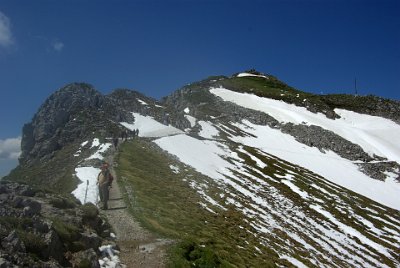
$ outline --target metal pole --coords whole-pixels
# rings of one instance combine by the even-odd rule
[[[86,203],[87,195],[88,188],[89,182],[89,180],[87,180],[87,185],[85,193],[84,201],[84,205]]]
[[[357,96],[358,95],[357,88],[357,82],[356,77],[354,82],[355,90],[355,95]]]

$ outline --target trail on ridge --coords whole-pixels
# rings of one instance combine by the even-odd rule
[[[131,192],[120,188],[124,187],[117,181],[123,179],[117,177],[115,172],[111,167],[111,172],[114,177],[114,182],[110,192],[110,197],[107,210],[102,211],[115,231],[117,237],[116,241],[120,248],[120,258],[122,263],[128,268],[144,267],[153,268],[160,268],[166,266],[166,247],[173,242],[173,241],[157,237],[157,236],[140,226],[139,222],[134,219],[133,215],[129,213],[127,206],[123,198],[123,194],[132,194]],[[105,160],[112,164],[113,168],[118,164],[114,162],[114,156],[115,150]]]

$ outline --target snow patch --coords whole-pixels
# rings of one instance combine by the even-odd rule
[[[317,148],[308,146],[298,142],[293,136],[283,133],[279,130],[264,126],[255,125],[248,121],[243,120],[242,124],[237,123],[235,126],[255,136],[239,137],[230,137],[233,141],[241,143],[248,146],[254,147],[292,163],[306,168],[320,175],[329,180],[346,188],[368,197],[380,203],[398,210],[400,210],[400,202],[398,202],[398,196],[400,196],[400,184],[391,179],[384,182],[372,179],[358,170],[358,166],[350,161],[341,157],[332,151],[320,152]]]
[[[137,97],[137,101],[141,104],[143,105],[147,105],[149,104],[144,101],[138,98]]]
[[[192,116],[188,115],[184,115],[186,119],[190,122],[191,127],[194,127],[196,124],[196,118]]]
[[[100,169],[92,167],[79,167],[75,169],[76,175],[81,182],[77,187],[72,193],[76,198],[80,200],[82,204],[89,202],[96,204],[98,197],[97,177],[100,172]],[[86,200],[84,199],[86,194]],[[86,192],[87,189],[87,194]]]
[[[281,182],[286,185],[294,192],[298,194],[304,199],[310,200],[310,195],[309,197],[308,193],[303,191],[291,182],[287,180],[282,180]]]
[[[219,155],[226,155],[226,152],[219,147],[217,142],[206,140],[199,140],[183,134],[174,136],[166,137],[155,140],[155,143],[165,150],[177,156],[180,160],[182,162],[193,167],[201,173],[213,178],[217,178],[224,179],[223,175],[230,164]]]
[[[178,166],[173,165],[169,165],[170,169],[176,174],[180,173],[180,170]]]
[[[335,112],[342,117],[334,120],[327,118],[323,113],[312,113],[305,108],[296,106],[285,102],[261,97],[251,94],[234,92],[223,88],[211,88],[210,92],[226,101],[230,101],[246,108],[256,110],[267,113],[279,121],[285,123],[301,124],[305,122],[309,125],[315,125],[331,131],[351,142],[360,145],[366,153],[379,155],[400,163],[400,145],[397,141],[400,136],[400,126],[389,119],[368,115],[362,114],[340,109],[335,109]]]
[[[171,126],[167,126],[156,121],[153,117],[149,116],[145,116],[132,112],[133,116],[135,117],[135,121],[133,124],[125,122],[119,123],[124,126],[130,130],[139,129],[139,136],[144,137],[162,137],[166,136],[179,134],[184,133],[178,129]]]
[[[355,229],[342,223],[336,219],[333,215],[326,210],[321,207],[322,206],[314,205],[310,205],[310,207],[327,218],[328,219],[333,223],[339,227],[342,231],[351,236],[356,237],[363,243],[370,246],[371,247],[389,258],[391,258],[391,256],[389,252],[388,252],[386,248],[374,242],[365,236]]]
[[[100,145],[98,150],[92,155],[87,158],[87,160],[90,159],[96,159],[103,160],[104,158],[104,156],[102,154],[108,150],[112,145],[111,143],[105,143]]]
[[[280,258],[288,260],[290,263],[297,267],[301,268],[305,268],[309,267],[303,264],[303,263],[296,259],[292,257],[284,255],[280,256]]]
[[[82,147],[86,146],[87,145],[89,141],[84,141],[86,142],[81,143],[80,147],[76,153],[75,152],[74,157],[78,157],[81,153],[82,151]]]
[[[101,251],[102,256],[106,256],[101,259],[99,259],[99,263],[101,268],[112,268],[121,267],[121,263],[118,255],[120,252],[113,247],[115,246],[109,245],[104,245],[100,247],[99,248],[100,253]]]
[[[212,139],[219,135],[219,131],[209,122],[204,121],[200,121],[198,122],[202,129],[201,130],[199,133],[200,136],[205,138],[208,139]]]
[[[92,142],[91,148],[98,147],[100,144],[100,142],[98,138],[94,138]]]
[[[184,111],[186,114],[190,113],[190,110],[187,106],[184,110]]]
[[[240,73],[236,76],[239,77],[260,77],[264,78],[269,79],[268,77],[263,75],[259,75],[248,73],[247,73],[243,72],[245,73]]]

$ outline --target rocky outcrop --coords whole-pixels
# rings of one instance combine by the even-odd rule
[[[79,138],[82,139],[94,132],[99,132],[104,134],[114,131],[118,128],[118,122],[123,121],[133,122],[132,116],[124,110],[111,99],[104,96],[93,88],[91,85],[82,83],[74,83],[66,86],[57,91],[49,97],[39,109],[30,123],[24,125],[21,145],[22,153],[20,159],[21,164],[26,164],[36,159],[45,157],[50,158],[53,153],[68,144]]]
[[[176,107],[168,105],[164,105],[153,99],[145,96],[137,91],[133,91],[125,89],[119,89],[112,92],[108,97],[112,99],[114,103],[125,110],[131,112],[136,112],[143,115],[150,116],[162,123],[167,125],[168,124],[180,129],[184,129],[191,126],[185,118],[183,112],[176,109]]]
[[[97,208],[91,204],[82,205],[72,197],[56,195],[35,190],[26,185],[2,181],[0,185],[0,267],[68,267],[72,266],[77,267],[84,263],[89,263],[91,267],[99,267],[98,259],[102,256],[98,247],[109,242],[110,226],[99,214]]]
[[[332,108],[339,108],[370,115],[383,117],[391,120],[399,124],[400,124],[400,101],[386,99],[375,96],[370,95],[366,96],[342,95],[325,95],[320,98],[328,105]]]
[[[314,125],[295,125],[291,123],[283,124],[282,123],[281,127],[282,132],[289,134],[295,137],[297,141],[307,145],[307,146],[319,148],[321,150],[329,150],[335,152],[344,158],[354,161],[359,160],[365,162],[371,161],[375,159],[368,155],[360,146],[349,141],[339,136],[333,132]]]

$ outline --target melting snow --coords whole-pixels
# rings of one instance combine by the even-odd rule
[[[294,192],[298,194],[304,199],[311,199],[307,192],[305,192],[301,190],[295,185],[291,182],[287,180],[282,180],[281,182],[286,185]]]
[[[400,210],[400,202],[398,202],[398,196],[400,196],[400,184],[391,179],[384,182],[372,179],[361,172],[356,165],[349,160],[342,158],[334,152],[330,151],[323,153],[314,147],[310,147],[296,141],[294,137],[283,133],[279,130],[264,126],[255,125],[247,121],[243,121],[244,124],[236,124],[236,126],[256,137],[235,137],[231,140],[250,146],[258,148],[263,151],[267,152],[287,161],[304,167],[340,185],[372,199],[387,206]]]
[[[248,76],[253,77],[260,77],[268,79],[268,77],[263,75],[259,75],[248,73],[240,73],[236,76],[239,77],[250,77]]]
[[[293,163],[304,167],[338,184],[372,199],[385,205],[400,210],[398,199],[400,195],[400,185],[392,177],[383,182],[372,179],[360,172],[358,166],[351,162],[330,151],[323,153],[316,148],[310,147],[296,141],[293,137],[278,130],[265,126],[258,126],[244,120],[242,124],[236,124],[236,126],[257,137],[232,137],[234,141],[258,148]],[[318,125],[332,131],[361,146],[368,152],[383,156],[400,163],[400,143],[397,143],[397,139],[400,135],[400,126],[389,120],[383,118],[355,113],[343,110],[335,110],[343,118],[334,120],[326,118],[322,113],[314,114],[302,107],[298,107],[284,102],[259,97],[254,95],[239,93],[220,88],[211,88],[210,92],[226,100],[248,108],[265,112],[283,122],[291,122],[295,124],[304,123]]]
[[[136,124],[120,123],[130,129],[139,129],[141,136],[161,137],[155,141],[161,148],[178,157],[181,162],[191,166],[199,172],[213,179],[223,193],[211,194],[205,185],[190,181],[190,186],[194,188],[203,199],[198,204],[213,213],[217,213],[217,208],[224,209],[223,205],[231,203],[244,214],[244,218],[255,230],[249,232],[258,237],[262,243],[268,243],[268,237],[274,236],[276,230],[287,232],[289,239],[285,240],[278,254],[294,265],[304,267],[303,263],[291,255],[291,247],[299,244],[310,252],[310,256],[307,260],[318,266],[322,260],[337,264],[333,259],[340,259],[350,266],[371,267],[371,263],[384,268],[385,264],[375,264],[381,254],[393,260],[391,251],[369,237],[374,237],[381,241],[386,241],[379,235],[386,232],[395,236],[398,242],[397,226],[398,221],[393,218],[389,218],[394,229],[375,227],[372,222],[364,218],[355,216],[350,209],[343,208],[356,218],[355,225],[364,226],[368,231],[363,232],[343,223],[320,205],[311,204],[310,208],[320,213],[318,217],[321,223],[307,216],[301,206],[294,203],[273,186],[272,177],[260,171],[267,165],[260,159],[272,158],[279,163],[280,159],[273,158],[270,154],[315,172],[332,181],[327,181],[309,173],[305,172],[304,177],[312,177],[316,182],[310,185],[318,190],[319,194],[325,194],[336,203],[336,210],[339,214],[345,204],[336,194],[341,189],[338,184],[360,193],[386,205],[399,209],[400,184],[395,184],[393,176],[385,182],[372,180],[359,171],[356,164],[329,151],[322,153],[317,148],[309,147],[296,141],[293,137],[266,126],[259,126],[246,121],[234,125],[253,136],[240,137],[232,135],[232,141],[255,148],[255,156],[244,146],[239,146],[238,151],[239,155],[222,142],[212,139],[226,128],[220,125],[218,129],[210,122],[202,121],[198,122],[202,129],[199,135],[209,140],[199,140],[184,134],[179,130],[163,125],[152,118],[134,113]],[[304,199],[317,201],[312,192],[305,192],[297,186],[301,176],[297,173],[288,171],[288,173],[274,176]],[[281,115],[283,121],[292,116],[291,120],[310,123],[307,112],[296,110],[293,114]],[[253,167],[246,163],[249,156],[257,165]],[[170,165],[171,171],[180,172],[178,167]],[[225,204],[220,203],[214,197],[224,198]],[[343,116],[343,122],[349,125],[348,117]],[[320,117],[315,117],[322,122],[331,120]],[[291,164],[282,161],[286,166]],[[265,105],[259,103],[254,105]]]
[[[72,193],[76,198],[80,200],[82,204],[85,203],[85,200],[86,188],[87,190],[86,202],[90,202],[94,204],[96,204],[98,197],[98,188],[96,184],[97,182],[97,177],[100,171],[100,169],[92,167],[77,167],[79,168],[75,168],[76,175],[79,179],[81,182],[77,187]]]
[[[104,158],[102,154],[108,150],[112,145],[111,143],[104,143],[106,144],[101,144],[96,152],[87,158],[88,159],[98,159],[103,160],[103,158]]]
[[[180,173],[180,170],[178,166],[171,165],[169,166],[172,171],[177,174]]]
[[[148,103],[146,103],[146,102],[142,100],[137,98],[138,102],[142,104],[143,105],[148,105]]]
[[[292,257],[283,255],[279,257],[283,258],[281,259],[285,259],[287,260],[292,264],[295,266],[299,267],[300,268],[305,268],[309,267],[303,264],[303,263],[296,259]]]
[[[100,171],[100,168],[90,167],[76,167],[75,170],[76,175],[81,182],[77,187],[72,193],[75,197],[81,201],[81,203],[90,202],[96,204],[98,197],[97,177]],[[94,138],[92,144],[91,148],[98,147],[95,153],[86,159],[98,159],[103,160],[103,153],[107,151],[111,147],[111,143],[101,144],[98,138]],[[88,142],[88,141],[81,143],[81,147],[85,146]],[[84,198],[86,194],[86,199]]]
[[[171,126],[164,125],[160,123],[150,116],[144,116],[137,113],[132,113],[135,118],[135,122],[132,124],[124,122],[119,123],[124,126],[130,130],[139,129],[139,136],[144,137],[160,137],[179,134],[184,133],[178,129]]]
[[[333,223],[337,225],[340,229],[349,235],[356,237],[363,243],[368,245],[374,249],[378,251],[389,258],[391,257],[386,248],[374,242],[365,236],[355,229],[340,222],[330,213],[321,207],[317,205],[310,205],[310,207],[318,212],[323,215]]]
[[[120,252],[114,249],[113,245],[104,245],[100,247],[99,246],[99,250],[104,257],[101,259],[99,259],[99,263],[101,268],[112,268],[121,267],[121,263],[119,258],[118,255]]]
[[[396,246],[395,242],[388,241],[379,234],[385,233],[374,227],[373,223],[359,216],[355,222],[359,226],[364,225],[370,231],[362,232],[341,222],[321,206],[313,204],[310,207],[320,213],[324,223],[322,224],[306,216],[303,210],[269,184],[269,177],[259,170],[267,166],[258,158],[263,156],[271,158],[268,154],[273,154],[292,163],[303,166],[330,179],[336,183],[345,185],[349,188],[361,188],[365,195],[369,195],[382,202],[397,206],[395,201],[399,193],[390,182],[383,182],[372,180],[359,171],[355,164],[331,152],[323,153],[316,149],[297,142],[292,136],[283,134],[278,130],[263,126],[258,126],[246,121],[235,126],[255,137],[231,137],[233,141],[253,147],[258,157],[247,151],[244,146],[239,146],[237,150],[238,154],[220,141],[212,140],[199,140],[184,134],[156,139],[155,143],[168,152],[175,155],[184,163],[191,166],[199,172],[213,178],[221,191],[217,196],[224,199],[225,204],[232,204],[243,214],[255,231],[249,231],[263,242],[268,243],[267,237],[273,235],[276,229],[287,233],[290,240],[282,242],[288,247],[281,248],[282,252],[278,252],[281,257],[300,267],[305,265],[291,255],[291,247],[300,245],[310,251],[310,257],[306,259],[318,266],[323,266],[320,260],[332,262],[333,258],[343,260],[351,266],[372,267],[381,254],[393,260],[393,252],[371,239],[373,237]],[[341,211],[343,200],[336,195],[341,188],[323,178],[319,183],[315,175],[304,173],[305,177],[312,176],[317,182],[310,185],[321,193],[327,195],[337,203],[337,211]],[[304,199],[314,202],[319,200],[309,192],[305,192],[296,185],[300,178],[298,174],[288,171],[287,174],[275,175],[294,192],[300,195]],[[217,213],[209,207],[225,209],[212,196],[208,195],[205,186],[191,181],[190,184],[204,200],[198,204],[213,213]],[[249,157],[258,165],[252,168],[243,160]],[[206,127],[215,127],[209,122],[200,121],[200,125],[206,122]],[[354,216],[351,209],[344,210]],[[389,233],[394,235],[395,231],[390,229]],[[319,252],[330,253],[324,256]],[[208,139],[214,136],[207,134]],[[282,161],[286,166],[291,164]],[[387,267],[382,264],[378,267]],[[318,245],[318,250],[313,250]],[[398,234],[394,239],[398,240]]]
[[[219,135],[219,131],[210,123],[205,121],[200,121],[198,122],[202,129],[201,130],[199,134],[201,136],[208,139],[212,139]]]
[[[98,138],[94,138],[92,142],[91,148],[96,147],[98,147],[100,144],[100,142]]]
[[[189,115],[185,115],[185,117],[190,123],[192,128],[193,127],[196,125],[196,118],[193,118],[195,117]]]
[[[218,155],[225,155],[225,151],[219,147],[217,142],[204,140],[199,140],[183,134],[169,137],[161,138],[155,141],[160,147],[177,156],[184,163],[194,167],[198,171],[212,178],[224,178],[223,173],[230,164]]]
[[[81,143],[80,147],[76,153],[73,155],[76,157],[80,155],[82,151],[82,147],[83,147],[90,141],[86,141],[82,143]]]
[[[357,113],[345,110],[335,109],[335,112],[342,118],[334,120],[327,118],[323,113],[312,113],[305,108],[286,103],[282,101],[259,97],[255,95],[235,92],[222,88],[211,88],[210,92],[226,101],[230,101],[247,108],[264,112],[270,115],[279,121],[285,123],[290,122],[294,124],[301,124],[305,122],[310,125],[315,125],[334,132],[340,136],[352,142],[361,146],[367,153],[379,155],[400,163],[400,143],[397,142],[400,135],[400,126],[389,119]]]
[[[187,106],[184,110],[184,112],[188,114],[189,112],[190,114],[190,110]]]

